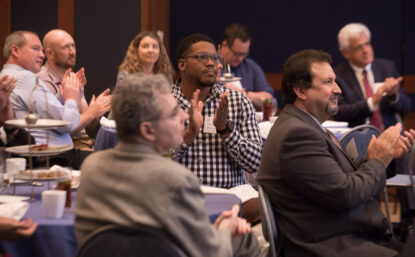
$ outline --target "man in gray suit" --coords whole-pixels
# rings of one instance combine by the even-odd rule
[[[165,231],[177,240],[182,249],[190,256],[260,256],[260,249],[255,237],[250,233],[250,225],[244,220],[238,217],[239,207],[235,206],[231,211],[225,211],[212,226],[206,213],[204,197],[199,187],[199,181],[194,174],[179,164],[161,156],[171,148],[183,142],[184,121],[189,117],[180,107],[170,91],[170,84],[164,75],[153,75],[135,74],[128,77],[118,85],[114,92],[112,100],[112,108],[120,142],[114,149],[97,152],[89,156],[82,165],[81,181],[77,196],[75,231],[80,246],[84,243],[88,236],[98,229],[106,225],[113,224],[134,229],[137,223],[145,224]]]
[[[386,169],[393,159],[404,155],[414,142],[415,131],[404,132],[404,136],[400,136],[401,125],[397,124],[386,129],[377,139],[373,138],[368,147],[366,160],[359,164],[353,163],[340,147],[335,137],[320,125],[338,110],[338,97],[342,93],[335,81],[336,77],[331,66],[331,57],[325,52],[314,50],[303,50],[289,57],[284,66],[282,84],[284,100],[287,104],[270,132],[264,149],[257,180],[269,196],[276,216],[278,226],[284,235],[283,248],[286,257],[295,256],[396,256],[401,249],[401,243],[388,241],[384,236],[388,225],[376,197],[384,189],[386,180]]]

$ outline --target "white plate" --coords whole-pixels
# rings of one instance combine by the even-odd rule
[[[341,122],[329,120],[328,120],[322,123],[322,125],[323,127],[328,128],[344,128],[348,127],[348,122]]]
[[[228,83],[238,81],[242,80],[241,79],[241,77],[237,77],[227,78],[221,77],[219,81],[217,82],[222,83]]]
[[[27,196],[20,196],[4,195],[0,195],[0,203],[7,203],[18,202],[22,201],[29,200],[29,197]]]
[[[37,156],[43,156],[56,155],[61,153],[72,149],[72,145],[66,144],[68,145],[48,145],[49,149],[44,151],[35,151],[29,152],[29,145],[15,146],[6,148],[6,151],[10,153],[16,154],[22,156],[30,156],[28,155]]]
[[[58,127],[65,126],[71,124],[71,122],[61,120],[45,119],[38,119],[36,123],[36,124],[30,126],[32,128],[52,129]],[[14,120],[9,120],[5,122],[6,124],[20,128],[28,128],[29,126],[26,122],[25,119],[16,119]]]

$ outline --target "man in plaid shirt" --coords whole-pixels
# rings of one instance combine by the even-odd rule
[[[255,118],[255,111],[251,103],[242,93],[225,88],[219,84],[215,84],[218,71],[218,67],[221,63],[221,58],[217,53],[213,40],[208,36],[200,34],[193,34],[183,39],[178,45],[178,65],[180,72],[180,79],[173,88],[173,94],[182,108],[189,113],[189,120],[186,124],[186,129],[183,135],[184,143],[175,150],[174,158],[194,172],[200,179],[203,184],[217,187],[230,188],[245,183],[243,172],[256,172],[259,167],[262,149],[262,141]],[[253,198],[254,204],[253,210],[257,210],[257,199]],[[243,207],[243,213],[247,214],[244,207],[250,201],[246,201]],[[253,224],[259,220],[250,220]]]

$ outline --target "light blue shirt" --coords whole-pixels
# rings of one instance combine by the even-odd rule
[[[13,64],[5,64],[2,71],[0,72],[0,76],[7,75],[15,77],[17,80],[15,88],[10,96],[14,111],[17,119],[24,119],[29,111],[38,115],[39,118],[44,119],[50,119],[63,120],[71,122],[69,125],[50,130],[48,134],[49,141],[48,143],[52,145],[59,145],[68,144],[73,145],[70,132],[78,126],[80,118],[80,116],[76,101],[73,99],[69,99],[63,104],[57,99],[40,78],[38,81],[39,86],[34,90],[29,104],[29,97],[33,89],[36,85],[36,74],[17,65]],[[31,129],[30,134],[35,138],[36,144],[47,144],[47,134],[46,130]]]
[[[265,77],[265,75],[262,69],[256,62],[251,59],[247,57],[236,67],[231,67],[231,73],[236,77],[241,77],[241,81],[242,87],[246,89],[249,93],[250,91],[254,92],[265,91],[273,95],[274,95],[273,89],[268,83]],[[223,73],[226,67],[222,68],[222,73]]]

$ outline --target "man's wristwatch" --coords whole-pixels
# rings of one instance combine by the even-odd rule
[[[225,128],[226,129],[221,130],[217,130],[217,133],[221,135],[224,134],[230,133],[232,132],[234,128],[234,124],[232,120],[228,120],[228,122]]]

